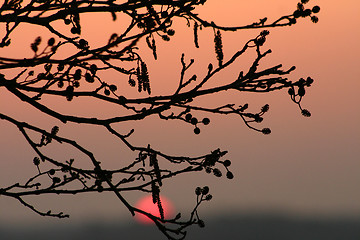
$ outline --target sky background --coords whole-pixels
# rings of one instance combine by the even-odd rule
[[[201,103],[214,106],[219,103],[233,102],[240,105],[248,102],[251,110],[256,111],[266,103],[270,104],[270,110],[260,127],[270,127],[273,133],[267,136],[246,128],[239,117],[205,115],[212,120],[209,126],[203,127],[200,135],[194,135],[192,127],[174,121],[166,122],[153,118],[137,123],[126,123],[117,127],[124,132],[135,126],[136,131],[131,140],[135,143],[144,146],[149,144],[171,154],[197,155],[207,153],[217,148],[230,151],[226,158],[232,161],[231,169],[235,176],[233,180],[219,178],[203,173],[181,177],[165,182],[162,192],[171,200],[178,211],[187,212],[195,203],[194,190],[196,186],[208,185],[214,197],[212,201],[201,207],[202,215],[211,218],[229,214],[276,213],[297,216],[332,217],[359,216],[360,212],[360,115],[359,100],[360,74],[359,47],[360,29],[360,2],[355,0],[334,1],[314,0],[307,5],[320,5],[319,23],[314,24],[308,19],[300,19],[299,23],[292,27],[272,29],[263,49],[271,48],[273,52],[264,61],[264,67],[283,63],[285,70],[294,65],[298,68],[288,77],[293,80],[310,75],[315,81],[303,100],[303,106],[311,111],[312,118],[304,118],[296,105],[292,103],[286,91],[270,94],[247,94],[231,92],[206,99],[199,99]],[[172,41],[158,44],[158,61],[153,61],[150,50],[143,48],[152,81],[153,94],[163,94],[173,92],[179,78],[181,53],[184,52],[187,59],[194,58],[196,62],[188,74],[206,74],[208,62],[217,63],[213,48],[213,29],[202,30],[199,35],[200,49],[195,49],[191,29],[187,29],[184,21],[177,21],[174,26],[176,33]],[[92,218],[103,221],[115,219],[128,220],[131,216],[112,194],[63,197],[51,196],[43,198],[38,202],[41,209],[51,209],[72,214],[70,220],[57,220],[40,217],[11,199],[0,197],[0,222],[16,223],[64,223],[85,222]],[[133,157],[101,128],[91,129],[87,126],[69,125],[65,126],[37,112],[0,89],[0,112],[49,128],[56,124],[60,126],[60,135],[77,137],[80,143],[90,148],[109,166],[117,166],[119,159]],[[266,16],[271,20],[290,13],[295,9],[297,1],[281,0],[270,1],[266,0],[246,1],[225,0],[221,1],[208,0],[206,4],[196,11],[203,17],[222,25],[232,26],[248,24]],[[34,155],[14,127],[2,120],[0,127],[1,138],[0,185],[7,186],[19,179],[25,179],[35,173],[36,169],[31,162]],[[90,101],[76,100],[76,106],[69,108],[65,99],[49,101],[57,109],[65,113],[98,114],[102,116],[112,115],[117,110],[112,107],[103,108]],[[42,34],[40,29],[27,27],[14,34],[13,44],[16,48],[0,51],[1,57],[8,54],[32,56],[29,46],[35,37]],[[246,30],[235,33],[223,33],[225,59],[242,47],[245,42],[258,34],[261,30]],[[105,37],[99,41],[105,42],[120,22],[103,26],[97,18],[89,18],[90,24],[84,26],[84,34],[88,36],[90,45],[96,45],[100,35]],[[254,55],[248,54],[239,59],[229,71],[217,77],[214,81],[231,81],[241,68],[246,70]],[[130,200],[135,203],[141,196],[137,194],[127,194]],[[128,94],[136,96],[136,90],[124,86]],[[116,76],[108,75],[109,82],[116,80]],[[101,20],[110,21],[110,17],[101,16]],[[67,156],[59,151],[60,156]]]

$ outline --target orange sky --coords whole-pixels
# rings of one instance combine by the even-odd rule
[[[241,104],[248,102],[254,111],[266,103],[270,103],[270,110],[262,126],[270,127],[273,131],[271,135],[265,136],[246,128],[239,118],[210,116],[211,124],[195,137],[190,126],[182,126],[175,122],[160,122],[154,118],[135,124],[137,130],[131,141],[143,145],[150,143],[171,153],[198,155],[219,148],[229,151],[228,157],[233,163],[231,168],[235,176],[234,180],[220,179],[205,174],[183,177],[165,184],[163,192],[179,210],[187,210],[194,205],[193,189],[197,186],[209,185],[214,198],[211,202],[202,208],[204,214],[218,214],[236,211],[278,211],[292,214],[309,215],[360,215],[360,191],[358,185],[360,181],[360,129],[358,125],[360,120],[358,90],[360,86],[359,46],[360,2],[355,0],[339,1],[313,0],[308,4],[321,6],[318,25],[307,19],[300,21],[296,26],[272,30],[264,47],[273,49],[265,64],[284,64],[285,68],[295,65],[298,69],[289,77],[293,79],[310,76],[316,81],[309,90],[302,104],[314,114],[311,118],[304,118],[285,92],[264,95],[231,93],[205,103],[212,104],[216,101],[229,101]],[[212,29],[200,32],[200,49],[194,49],[192,39],[192,31],[178,29],[172,41],[159,44],[158,49],[159,61],[153,62],[149,49],[143,49],[148,55],[148,64],[155,94],[163,94],[175,86],[179,78],[181,52],[185,52],[187,58],[195,58],[195,63],[192,74],[196,72],[205,72],[209,62],[217,63],[212,48]],[[280,15],[291,13],[298,2],[290,0],[222,1],[208,0],[204,7],[198,11],[200,15],[219,23],[232,26],[247,24],[266,16],[271,20]],[[3,156],[0,165],[0,183],[9,183],[16,175],[24,178],[33,172],[31,161],[33,155],[14,127],[0,121],[0,132],[4,137],[0,139],[0,150]],[[41,206],[71,213],[74,222],[88,215],[88,209],[93,209],[91,216],[108,219],[117,217],[126,211],[112,195],[102,196],[67,197],[59,201],[54,195],[43,201]],[[80,127],[76,125],[78,130],[76,134],[86,146],[95,147],[95,152],[110,165],[116,165],[118,157],[123,153],[110,137],[105,137],[96,143],[94,139],[105,131],[98,128],[90,133],[88,126]],[[30,109],[0,89],[0,111],[37,124],[43,124],[49,128],[58,123]],[[0,198],[0,222],[11,217],[16,221],[23,219],[41,221],[36,215],[12,200]],[[249,38],[258,34],[258,29],[223,34],[225,59],[242,46]],[[18,50],[11,50],[13,54],[31,54],[28,46],[40,32],[25,28],[13,42]],[[104,42],[113,31],[111,23],[108,30],[97,24],[98,18],[90,30],[85,27],[85,33],[95,40],[104,34]],[[74,112],[88,105],[87,101],[78,101],[80,107],[70,109],[57,102],[57,107],[62,111]],[[234,71],[252,62],[250,55],[238,61]],[[73,135],[73,124],[68,127],[61,125],[60,134]],[[233,71],[228,71],[215,81],[225,81],[235,75]],[[114,109],[110,107],[102,110],[101,114],[108,115],[113,114]],[[125,131],[133,126],[127,123],[120,127]],[[88,113],[93,114],[97,108],[92,105]],[[9,54],[8,50],[0,50],[0,55]],[[174,23],[181,28],[186,22]],[[135,202],[138,195],[130,196]],[[161,126],[162,132],[157,132]],[[125,218],[131,215],[124,214]]]

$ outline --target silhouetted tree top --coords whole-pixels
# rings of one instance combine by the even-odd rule
[[[210,124],[210,117],[199,119],[198,114],[238,115],[247,127],[266,135],[272,133],[269,128],[259,126],[269,108],[268,103],[256,112],[249,112],[248,103],[229,103],[211,108],[195,104],[195,99],[230,90],[240,92],[266,93],[283,90],[288,91],[291,100],[297,105],[304,116],[309,117],[311,113],[300,105],[307,89],[313,82],[311,76],[290,81],[287,77],[296,67],[285,68],[280,63],[267,68],[259,68],[263,59],[272,52],[264,46],[269,33],[268,29],[294,25],[302,18],[310,18],[313,23],[319,22],[316,14],[321,9],[317,6],[308,8],[308,0],[303,0],[295,6],[295,11],[271,21],[265,17],[251,24],[235,26],[221,26],[213,19],[205,19],[194,11],[205,4],[206,0],[133,0],[129,1],[105,0],[5,0],[0,7],[1,48],[12,47],[12,34],[29,24],[35,25],[47,30],[52,36],[46,39],[40,36],[30,42],[25,39],[23,44],[28,44],[34,56],[28,58],[14,58],[0,54],[0,87],[35,109],[63,123],[69,122],[99,126],[103,127],[129,149],[139,156],[129,164],[113,169],[105,169],[92,151],[79,144],[76,140],[63,137],[59,134],[59,127],[55,126],[49,131],[35,124],[16,119],[0,112],[0,119],[16,126],[34,152],[31,158],[38,172],[24,183],[17,182],[10,186],[0,188],[0,195],[11,197],[40,215],[63,218],[69,215],[35,208],[25,197],[53,193],[61,195],[95,192],[113,192],[132,214],[144,214],[150,218],[168,239],[183,239],[186,235],[185,228],[194,224],[205,226],[198,213],[198,206],[212,197],[207,186],[195,188],[196,205],[187,220],[179,214],[173,219],[165,219],[160,197],[161,188],[165,180],[181,174],[205,171],[221,178],[225,170],[228,180],[234,177],[230,169],[231,161],[223,158],[227,151],[216,149],[200,156],[175,156],[151,147],[151,142],[141,146],[133,145],[129,139],[135,130],[131,129],[126,133],[121,133],[113,126],[126,122],[145,119],[150,116],[156,116],[161,120],[171,120],[194,126],[194,134],[200,134],[200,128]],[[170,41],[177,32],[173,27],[175,19],[185,19],[188,29],[193,32],[194,47],[199,48],[200,30],[209,29],[214,33],[214,47],[208,51],[215,51],[217,64],[209,63],[204,75],[196,72],[192,69],[195,59],[188,59],[185,52],[180,57],[181,70],[177,88],[169,94],[157,95],[152,93],[152,81],[140,42],[145,42],[152,53],[154,61],[158,59],[157,51],[163,41]],[[54,109],[47,101],[47,96],[65,98],[70,102],[78,98],[90,98],[106,104],[115,104],[120,110],[110,117],[84,116],[63,113]],[[129,18],[129,22],[117,21],[124,31],[106,37],[105,43],[93,48],[82,33],[84,14],[107,13],[115,23],[120,16]],[[223,55],[222,33],[259,28],[258,33],[230,56]],[[208,87],[207,83],[250,50],[257,54],[248,69],[239,70],[236,77],[227,83],[219,82]],[[154,203],[158,206],[160,218],[135,207],[124,198],[122,193],[127,191],[139,191],[152,194]],[[76,164],[76,159],[63,160],[45,151],[46,147],[55,142],[69,146],[91,161],[92,168],[85,168]],[[127,81],[129,89],[120,88],[103,74],[109,71],[117,72],[119,81]],[[138,98],[129,97],[128,92],[134,86],[140,94]],[[173,169],[163,169],[164,162],[172,163]]]

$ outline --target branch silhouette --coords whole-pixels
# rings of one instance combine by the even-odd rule
[[[168,239],[185,239],[187,227],[196,224],[204,228],[204,222],[199,216],[198,207],[206,201],[210,201],[212,197],[207,186],[195,188],[196,204],[188,219],[184,219],[180,213],[173,219],[165,219],[160,197],[160,192],[165,180],[179,175],[204,171],[221,178],[226,171],[226,177],[231,180],[234,176],[230,170],[231,160],[222,160],[228,151],[217,149],[200,156],[173,156],[160,149],[154,149],[150,145],[136,146],[129,139],[135,129],[125,133],[119,132],[113,125],[140,120],[153,116],[160,120],[171,120],[194,126],[194,134],[200,134],[200,127],[210,125],[210,119],[206,117],[202,119],[196,117],[199,113],[229,115],[238,115],[247,127],[266,135],[271,133],[271,129],[257,127],[270,107],[267,103],[257,112],[249,112],[247,103],[229,103],[210,108],[195,103],[195,99],[231,90],[239,92],[268,93],[274,91],[287,90],[291,100],[297,105],[304,116],[309,118],[310,112],[302,107],[301,103],[307,88],[313,84],[312,77],[302,78],[295,81],[289,80],[287,76],[295,70],[295,65],[285,70],[280,63],[259,71],[262,60],[272,53],[270,49],[266,50],[264,45],[269,34],[268,29],[295,25],[300,18],[310,18],[314,23],[318,22],[319,7],[306,8],[308,0],[303,0],[298,3],[294,12],[271,21],[265,17],[256,22],[247,25],[233,26],[222,26],[195,13],[195,9],[205,4],[206,0],[131,0],[127,1],[111,0],[5,0],[0,8],[0,23],[6,30],[1,32],[0,48],[12,47],[11,39],[14,32],[26,24],[36,25],[47,30],[52,37],[46,40],[39,36],[29,44],[34,56],[30,58],[13,58],[9,56],[0,56],[0,87],[38,111],[63,123],[76,123],[103,127],[110,134],[116,137],[120,143],[139,156],[128,164],[115,169],[106,169],[91,151],[75,141],[59,134],[59,127],[55,126],[50,131],[1,113],[0,119],[16,126],[35,154],[32,161],[38,172],[24,183],[19,182],[7,187],[0,188],[0,194],[18,200],[21,204],[42,216],[65,218],[70,215],[38,209],[24,198],[47,194],[70,195],[93,192],[113,192],[132,215],[143,214],[150,218]],[[144,42],[152,52],[155,62],[158,58],[157,49],[162,47],[159,41],[170,41],[174,34],[173,23],[176,19],[185,19],[189,28],[193,31],[195,47],[199,48],[199,30],[209,28],[214,34],[214,49],[218,65],[208,64],[204,78],[198,74],[191,74],[195,59],[187,59],[184,52],[180,59],[181,69],[179,82],[175,91],[166,95],[153,95],[148,66],[138,43]],[[127,16],[130,20],[121,34],[113,33],[103,45],[92,48],[82,34],[82,18],[85,14],[108,13],[116,23],[118,15]],[[54,109],[45,99],[49,96],[65,98],[70,102],[75,98],[90,98],[102,103],[115,105],[123,111],[110,117],[83,116],[63,113]],[[223,55],[222,33],[259,28],[260,32],[229,57]],[[236,78],[227,83],[208,84],[215,76],[224,71],[247,52],[256,52],[250,68],[239,71]],[[88,159],[92,166],[87,168],[77,166],[76,159],[62,161],[43,150],[47,146],[55,142],[69,146]],[[152,194],[154,203],[158,206],[160,218],[132,205],[122,194],[128,191],[137,191]],[[128,79],[129,88],[136,87],[139,93],[144,92],[149,96],[134,98],[126,96],[125,91],[120,96],[117,84],[110,84],[102,74],[111,70]],[[163,167],[165,162],[169,163],[174,167],[168,170]],[[15,73],[15,77],[10,77],[9,70]],[[122,26],[127,23],[119,22]]]

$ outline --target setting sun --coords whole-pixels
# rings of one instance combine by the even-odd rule
[[[142,198],[137,202],[136,207],[149,213],[155,216],[160,217],[160,214],[157,203],[154,204],[152,200],[152,196],[146,196]],[[172,216],[174,212],[174,208],[172,204],[168,199],[163,196],[160,196],[161,201],[163,209],[164,209],[164,215],[165,219],[170,217]],[[139,223],[146,224],[151,224],[153,223],[151,219],[146,216],[142,214],[137,214],[136,213],[135,218]]]

